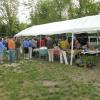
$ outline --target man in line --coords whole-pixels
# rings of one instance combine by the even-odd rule
[[[60,55],[60,63],[63,63],[63,60],[65,64],[68,64],[68,59],[67,58],[66,51],[65,50],[69,48],[69,44],[67,40],[65,40],[67,39],[63,37],[61,41],[59,42],[59,46],[61,50]]]
[[[49,62],[53,62],[54,58],[54,46],[53,48],[54,43],[52,39],[49,37],[48,36],[46,45],[48,49],[49,61]]]
[[[9,54],[9,58],[10,64],[15,62],[15,42],[12,36],[10,38],[9,36],[8,42],[8,46]]]
[[[27,38],[23,41],[23,43],[24,55],[24,59],[29,59],[29,42]]]
[[[31,37],[29,40],[29,59],[32,59],[32,52],[33,48],[31,47],[33,47],[33,43]]]
[[[20,50],[20,45],[21,47],[20,39],[18,38],[16,38],[16,43],[15,41],[16,49],[16,59],[19,60],[20,58],[20,53],[21,55]]]
[[[3,52],[5,48],[5,47],[2,42],[2,39],[0,37],[0,64],[4,63],[3,62]]]

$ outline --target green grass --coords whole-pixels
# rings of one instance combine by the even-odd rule
[[[0,65],[0,100],[100,100],[100,72],[99,68],[93,69],[81,68],[74,66],[69,66],[62,64],[56,63],[58,62],[53,63],[49,63],[44,61],[40,62],[37,60],[30,61],[32,60],[28,61],[22,61],[16,64],[11,65],[7,64]]]

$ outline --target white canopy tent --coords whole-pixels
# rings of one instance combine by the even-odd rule
[[[88,32],[92,32],[99,31],[100,29],[100,15],[95,15],[93,16],[89,16],[76,19],[63,21],[50,23],[47,24],[37,25],[30,27],[22,31],[15,35],[15,37],[24,36],[28,36],[32,35],[30,36],[43,35],[51,35],[55,34],[68,33],[68,32],[73,33],[79,33]]]
[[[78,33],[91,32],[95,32],[100,31],[100,15],[96,15],[92,16],[89,16],[75,19],[63,21],[50,23],[46,24],[38,25],[30,27],[22,31],[15,35],[15,37],[25,36],[29,36],[44,35],[51,35],[55,34],[70,33],[68,32],[72,33],[72,41],[71,56],[71,60],[70,64],[72,65],[73,55],[74,52],[73,47],[73,41],[74,33]]]

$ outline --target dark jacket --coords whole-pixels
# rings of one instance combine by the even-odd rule
[[[17,40],[15,43],[16,48],[20,48],[21,45],[20,41]]]
[[[47,41],[46,45],[48,49],[52,49],[54,44],[53,40],[47,40]]]

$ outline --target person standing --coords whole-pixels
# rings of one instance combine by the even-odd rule
[[[54,51],[53,47],[54,49],[53,44],[54,46],[53,40],[49,37],[48,36],[46,45],[48,49],[49,61],[49,62],[53,62],[54,58]]]
[[[33,49],[37,48],[37,42],[36,38],[32,38],[32,47]]]
[[[23,41],[23,43],[24,55],[24,59],[29,59],[29,42],[27,38]]]
[[[39,53],[34,51],[34,49],[38,48],[37,47],[37,42],[36,38],[33,37],[32,40],[32,57],[33,57],[37,56],[35,55]]]
[[[65,40],[67,39],[63,37],[61,41],[58,43],[60,44],[58,44],[61,50],[60,55],[60,63],[63,63],[63,60],[65,64],[68,64],[68,59],[67,58],[66,51],[65,50],[69,48],[69,44],[67,40]]]
[[[32,49],[33,45],[32,39],[29,39],[29,59],[32,59],[32,53],[33,47]]]
[[[37,42],[37,46],[40,47],[45,47],[45,42],[44,38],[40,38]]]
[[[4,39],[3,37],[2,42],[6,49],[7,45],[7,42],[5,37]]]
[[[15,47],[16,45],[16,59],[19,60],[20,58],[20,53],[21,55],[20,50],[21,45],[20,40],[19,38],[16,38]]]
[[[3,52],[5,48],[5,47],[2,42],[2,39],[0,37],[0,64],[3,63]]]
[[[15,42],[12,36],[11,37],[10,36],[8,40],[8,44],[9,56],[9,60],[10,64],[15,62]]]
[[[75,39],[75,44],[74,48],[78,50],[81,48],[81,45],[77,39]]]

